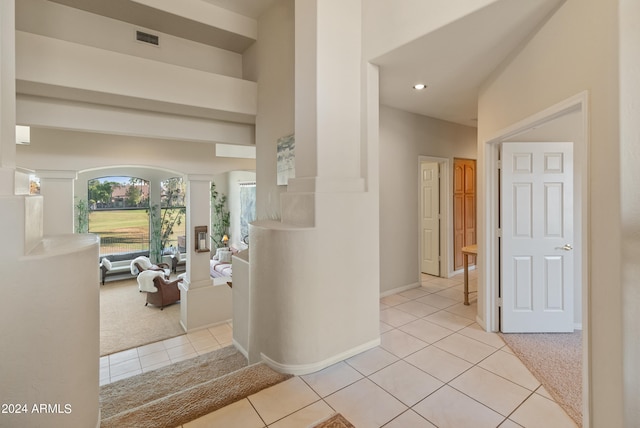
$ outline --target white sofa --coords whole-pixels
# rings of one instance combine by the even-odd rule
[[[111,261],[105,258],[103,258],[99,265],[101,273],[101,282],[103,286],[105,284],[105,280],[107,276],[123,275],[127,275],[133,277],[131,273],[130,264],[131,266],[131,260]]]

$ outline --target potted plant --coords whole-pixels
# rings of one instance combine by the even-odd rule
[[[217,248],[225,246],[225,242],[223,242],[223,238],[229,235],[230,219],[230,213],[227,208],[227,200],[226,195],[217,191],[215,183],[211,182],[211,204],[212,208],[211,229],[211,239],[213,244],[213,248]]]

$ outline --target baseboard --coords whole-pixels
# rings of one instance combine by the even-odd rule
[[[583,330],[582,323],[574,323],[574,330],[578,330],[582,331]]]
[[[298,376],[316,372],[332,365],[336,363],[347,359],[358,354],[373,348],[380,344],[380,337],[374,340],[324,360],[315,363],[295,365],[285,364],[278,363],[262,353],[261,354],[262,361],[264,362],[273,369],[281,373],[292,374]]]
[[[415,283],[399,287],[383,292],[381,292],[380,297],[384,297],[395,294],[412,289],[420,287],[420,283],[418,282],[416,283]]]
[[[464,274],[464,268],[460,269],[449,272],[449,274],[448,278],[458,275]],[[472,265],[468,267],[468,271],[470,272],[476,270],[476,265]]]
[[[486,328],[483,320],[477,316],[476,317],[476,322],[480,325],[482,329],[486,331]],[[582,323],[574,323],[574,330],[577,330],[582,331]]]
[[[235,348],[248,360],[249,360],[248,351],[243,348],[235,339],[232,339],[232,343]]]
[[[232,322],[232,319],[228,319],[226,320],[217,322],[209,324],[202,326],[198,326],[198,327],[191,330],[188,330],[183,323],[180,319],[180,324],[183,329],[186,333],[192,333],[200,330],[207,329],[213,327],[231,322]]]
[[[483,331],[486,331],[486,325],[484,321],[484,319],[480,318],[477,314],[475,319],[477,324],[481,327]]]

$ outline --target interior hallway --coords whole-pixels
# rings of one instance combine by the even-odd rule
[[[468,308],[462,304],[462,274],[447,280],[424,275],[421,287],[382,298],[380,304],[381,345],[319,372],[294,378],[184,425],[184,428],[224,427],[263,428],[307,427],[339,411],[358,428],[377,427],[397,428],[446,427],[562,428],[577,426],[515,356],[497,334],[483,332],[475,322],[475,293],[471,298],[472,304]],[[112,380],[153,368],[151,354],[163,360],[158,364],[169,364],[171,354],[178,358],[197,355],[199,346],[223,346],[230,338],[231,325],[224,325],[217,331],[205,330],[132,350],[110,356],[101,366],[111,367]],[[126,364],[136,369],[128,373],[117,372]],[[471,289],[475,290],[476,272],[471,271]]]

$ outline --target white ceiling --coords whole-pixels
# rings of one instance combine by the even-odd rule
[[[564,0],[536,0],[532,1],[510,0],[500,0],[481,10],[407,44],[374,60],[380,67],[380,97],[383,104],[403,110],[470,126],[476,126],[478,90],[494,71],[530,37]],[[425,90],[417,91],[411,87],[416,83],[423,83],[429,86]]]
[[[470,126],[476,126],[478,90],[497,68],[525,42],[565,0],[498,0],[490,5],[373,60],[380,68],[380,93],[381,103],[402,110]],[[237,52],[243,52],[254,41],[245,37],[191,21],[127,0],[50,0],[56,2],[170,34]],[[203,0],[210,3],[256,19],[273,4],[276,0]],[[413,90],[412,85],[419,82],[427,84],[428,88],[422,91]]]

